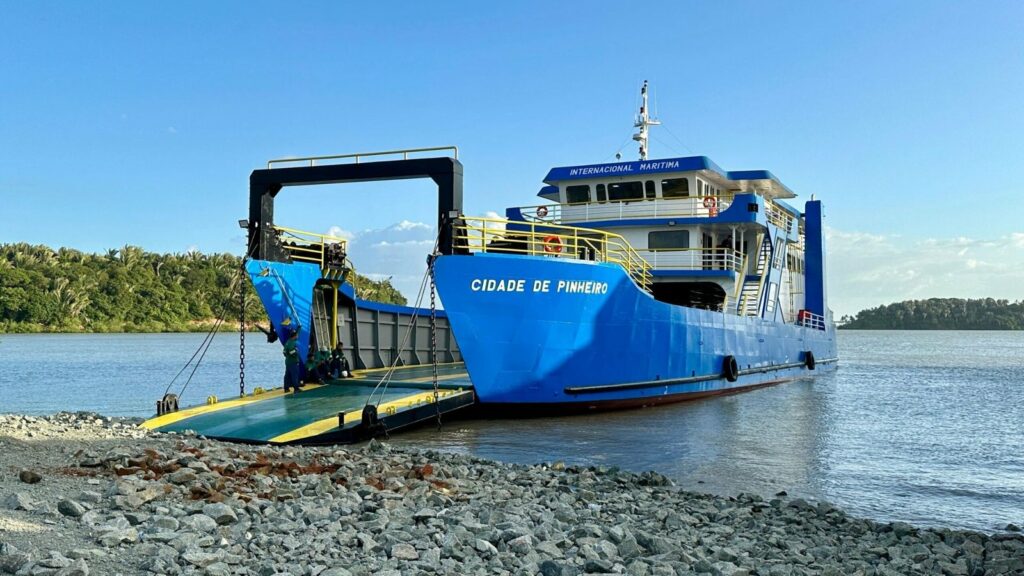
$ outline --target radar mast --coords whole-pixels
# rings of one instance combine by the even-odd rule
[[[633,135],[633,140],[639,142],[639,148],[640,160],[647,160],[648,156],[648,135],[650,126],[656,126],[662,123],[656,119],[652,119],[649,114],[648,101],[648,81],[644,80],[641,92],[642,103],[634,125],[634,127],[639,128],[639,132]]]

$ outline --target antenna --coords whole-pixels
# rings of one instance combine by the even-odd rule
[[[642,102],[634,126],[640,129],[638,133],[634,134],[632,138],[639,143],[639,152],[641,160],[647,160],[648,154],[648,146],[649,126],[661,125],[661,122],[650,117],[648,105],[648,81],[644,80],[641,91],[641,98]]]

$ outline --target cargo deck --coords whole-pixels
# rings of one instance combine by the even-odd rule
[[[298,393],[285,393],[281,388],[250,394],[240,398],[187,408],[147,420],[142,427],[159,432],[178,432],[190,430],[208,438],[247,443],[306,444],[349,443],[435,419],[439,410],[442,415],[470,406],[474,403],[474,392],[463,363],[453,363],[438,366],[438,406],[434,405],[432,368],[429,364],[396,368],[388,386],[373,390],[387,369],[357,371],[352,378],[316,385],[307,385]],[[364,406],[376,408],[375,415],[364,416]]]

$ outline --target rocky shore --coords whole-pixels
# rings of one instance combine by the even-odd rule
[[[0,416],[0,574],[83,576],[90,574],[306,575],[311,576],[436,574],[485,575],[496,574],[563,575],[615,573],[637,575],[949,574],[954,575],[1024,574],[1024,537],[1011,532],[993,535],[942,529],[920,529],[902,523],[884,524],[850,517],[827,503],[746,495],[728,498],[679,491],[659,473],[636,474],[601,468],[511,465],[437,452],[393,449],[377,441],[357,448],[289,448],[226,444],[186,435],[150,434],[136,427],[137,421],[64,413],[48,417]]]

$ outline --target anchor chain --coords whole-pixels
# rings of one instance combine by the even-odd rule
[[[436,413],[437,425],[439,431],[442,427],[441,413],[439,403],[438,367],[437,354],[436,299],[436,291],[434,265],[437,255],[436,251],[431,255],[429,264],[430,298],[430,323],[433,397]]]
[[[245,307],[246,303],[245,296],[245,285],[244,281],[239,281],[239,303],[240,307],[239,320],[240,331],[239,342],[239,397],[245,397]],[[244,266],[244,260],[243,258],[242,271],[243,277],[245,273]]]

